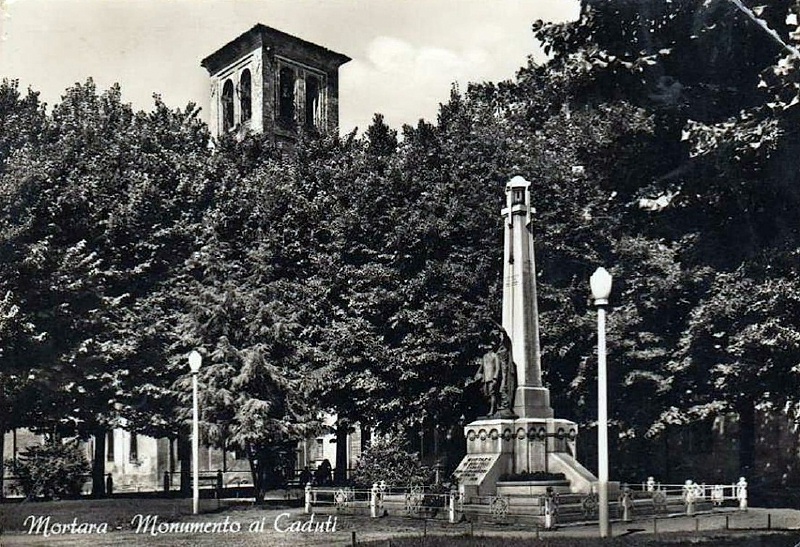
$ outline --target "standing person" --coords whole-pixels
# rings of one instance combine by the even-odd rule
[[[301,489],[312,480],[312,475],[310,470],[308,466],[305,466],[301,472],[299,476],[299,481]]]

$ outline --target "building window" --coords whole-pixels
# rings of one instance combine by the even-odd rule
[[[245,122],[251,119],[252,115],[252,89],[251,74],[249,69],[245,69],[241,74],[239,87],[240,89],[240,103],[241,121]]]
[[[106,460],[109,462],[113,462],[115,458],[115,454],[114,431],[112,430],[107,432],[106,437],[106,451],[107,449]]]
[[[305,121],[307,129],[315,129],[319,130],[321,125],[321,111],[320,88],[320,79],[314,76],[307,76],[305,82]]]
[[[324,440],[321,438],[317,438],[315,441],[312,460],[322,460],[324,457]]]
[[[129,457],[130,462],[138,462],[138,442],[137,433],[131,432],[130,436]]]
[[[222,112],[223,132],[229,131],[234,125],[234,87],[232,81],[229,79],[224,82],[221,102],[222,100]]]
[[[293,126],[295,114],[295,99],[294,95],[295,81],[295,75],[294,70],[288,67],[282,67],[279,73],[278,121],[281,126],[289,128]]]

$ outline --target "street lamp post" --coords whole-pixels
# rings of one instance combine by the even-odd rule
[[[193,491],[193,514],[199,514],[199,414],[198,391],[198,385],[197,376],[202,363],[202,356],[197,350],[193,350],[189,356],[189,363],[192,376],[193,405],[192,444]]]
[[[590,278],[590,286],[594,303],[597,307],[598,315],[598,428],[598,485],[600,537],[609,537],[609,516],[608,493],[609,468],[608,439],[607,394],[607,377],[605,324],[606,316],[606,308],[612,285],[612,277],[604,268],[599,267]]]

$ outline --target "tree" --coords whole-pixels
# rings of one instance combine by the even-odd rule
[[[19,292],[14,289],[19,279],[14,260],[4,260],[0,266],[0,287],[3,292],[0,304],[0,356],[0,402],[6,410],[0,418],[0,453],[3,453],[3,440],[5,432],[19,425],[30,408],[32,380],[36,377],[31,371],[30,357],[37,345],[39,338],[33,315],[21,305]],[[29,89],[24,97],[19,90],[18,81],[3,79],[0,83],[0,175],[5,172],[7,162],[22,150],[35,144],[44,124],[44,106],[39,102],[38,94]],[[12,256],[15,250],[7,245],[0,250],[6,257]],[[0,460],[0,496],[2,496],[3,466],[4,462]],[[4,222],[2,228],[8,238],[14,230]],[[8,197],[5,189],[2,196]]]
[[[258,501],[262,501],[266,490],[289,479],[297,442],[314,427],[315,415],[308,403],[303,355],[307,352],[299,322],[302,282],[296,276],[302,268],[304,252],[301,240],[292,237],[308,225],[302,206],[303,196],[294,185],[296,181],[280,161],[271,159],[268,154],[254,156],[252,164],[242,165],[241,152],[252,146],[261,147],[258,142],[246,141],[239,143],[224,142],[212,162],[211,201],[204,213],[206,224],[198,229],[198,247],[174,276],[182,294],[175,302],[175,334],[172,344],[173,355],[180,358],[193,348],[202,348],[207,354],[199,376],[204,425],[208,441],[221,448],[234,449],[248,456]],[[174,391],[186,393],[187,376],[175,382]],[[175,362],[175,371],[186,365]]]
[[[136,313],[147,309],[143,304],[164,281],[169,268],[186,256],[192,239],[185,225],[192,212],[185,204],[194,198],[193,174],[207,153],[208,131],[195,118],[196,111],[191,105],[184,111],[170,111],[158,98],[153,113],[135,113],[121,99],[121,90],[116,86],[99,95],[92,81],[70,88],[46,121],[39,140],[10,159],[3,175],[8,198],[3,210],[5,262],[17,264],[14,286],[23,307],[35,317],[42,341],[36,375],[45,395],[35,418],[32,414],[29,425],[36,427],[57,426],[66,434],[95,437],[94,490],[100,496],[104,486],[104,441],[107,428],[120,423],[127,398],[141,377],[135,369],[163,360],[163,354],[154,355],[142,328],[151,318]]]
[[[791,39],[796,38],[796,7],[789,1],[751,9],[738,2],[674,2],[667,4],[585,2],[580,20],[566,25],[537,24],[534,28],[554,57],[543,70],[551,72],[573,67],[565,76],[564,94],[583,104],[624,100],[644,110],[653,122],[655,150],[662,157],[637,157],[636,164],[618,163],[614,177],[625,182],[617,194],[639,214],[621,214],[624,233],[638,228],[640,242],[626,252],[644,246],[668,248],[672,264],[664,264],[655,271],[664,271],[679,284],[660,297],[673,297],[657,311],[669,320],[666,325],[629,331],[611,342],[612,352],[625,360],[632,354],[623,347],[638,337],[653,363],[634,375],[653,384],[644,392],[669,409],[654,418],[651,406],[637,428],[658,435],[667,424],[685,423],[731,409],[739,411],[742,421],[742,467],[746,472],[752,464],[752,405],[766,390],[775,400],[791,399],[792,382],[775,382],[781,373],[792,377],[792,368],[770,342],[777,336],[766,328],[780,312],[764,303],[769,293],[786,295],[782,289],[794,282],[777,268],[763,270],[765,256],[778,263],[793,261],[791,250],[796,244],[796,209],[795,171],[784,168],[796,145],[794,119],[797,90]],[[755,394],[747,397],[705,379],[733,369],[728,365],[744,350],[728,336],[735,332],[748,339],[766,364],[749,372]],[[619,254],[623,295],[640,297],[642,287],[659,285],[653,276],[636,288],[629,283],[633,270]],[[625,303],[617,327],[628,322],[647,327],[629,313],[635,308]],[[745,309],[724,301],[749,302],[756,311],[735,319]],[[535,67],[527,70],[528,79],[537,77]],[[702,350],[719,344],[718,352]]]

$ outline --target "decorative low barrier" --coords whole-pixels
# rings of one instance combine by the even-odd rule
[[[384,482],[374,484],[370,489],[360,489],[349,487],[314,487],[306,484],[304,498],[305,512],[332,510],[340,513],[359,514],[368,514],[375,519],[390,513],[419,518],[446,518],[451,522],[456,522],[463,509],[460,496],[457,491],[442,492],[434,490],[429,487],[417,486],[399,488],[389,486]]]
[[[105,474],[105,481],[106,495],[119,494],[168,492],[178,492],[181,487],[181,473],[164,471],[162,476],[152,473],[141,475],[113,475],[109,473]],[[209,490],[213,490],[214,497],[221,497],[227,495],[239,497],[239,490],[246,488],[252,488],[249,471],[226,471],[219,470],[213,471],[201,472],[199,476],[199,485],[204,494]],[[3,482],[3,497],[10,498],[23,498],[23,491],[16,476],[5,474]],[[84,475],[80,495],[87,496],[92,493],[93,480],[91,475]],[[187,475],[190,483],[192,475]]]
[[[669,500],[680,500],[687,515],[692,515],[699,505],[710,503],[712,507],[721,507],[725,505],[737,505],[740,510],[747,510],[748,504],[748,483],[743,476],[735,484],[712,484],[698,483],[688,480],[681,484],[664,484],[658,483],[650,476],[647,481],[637,485],[633,485],[623,488],[623,492],[627,492],[630,497],[651,498],[656,509],[662,509],[665,513]]]
[[[455,489],[445,492],[421,486],[392,487],[381,481],[368,489],[305,486],[304,492],[305,512],[334,511],[338,513],[361,514],[375,518],[390,514],[419,518],[447,519],[451,523],[459,522],[468,515],[497,522],[527,519],[533,520],[537,527],[552,528],[559,522],[593,521],[598,518],[598,497],[596,493],[581,494],[549,492],[541,496],[482,496],[466,499]],[[611,500],[611,509],[621,521],[631,521],[634,517],[655,516],[682,513],[693,515],[697,511],[732,506],[747,510],[747,483],[743,478],[735,484],[721,485],[706,485],[687,481],[683,485],[658,484],[651,480],[640,485],[623,486],[616,500]]]

